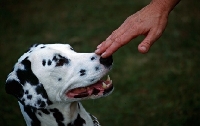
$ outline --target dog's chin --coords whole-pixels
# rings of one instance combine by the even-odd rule
[[[112,82],[112,81],[109,76],[108,76],[107,80],[103,81],[104,80],[100,80],[95,83],[85,87],[80,87],[72,89],[68,91],[67,91],[66,95],[68,98],[69,99],[74,99],[72,100],[78,99],[76,100],[85,99],[94,99],[107,96],[107,95],[111,94],[114,89]]]

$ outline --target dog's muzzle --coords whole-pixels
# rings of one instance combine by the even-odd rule
[[[66,94],[68,97],[69,98],[84,98],[93,97],[93,98],[97,97],[106,96],[112,92],[114,88],[112,82],[112,81],[109,76],[108,76],[106,80],[100,80],[95,83],[90,85],[86,87],[81,87],[69,90]],[[109,69],[110,69],[113,63],[113,59],[111,55],[110,57],[104,58],[100,57],[99,62],[100,60],[100,64],[101,64],[108,68]]]

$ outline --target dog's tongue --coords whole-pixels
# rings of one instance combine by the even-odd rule
[[[101,80],[96,83],[86,87],[82,87],[73,89],[68,92],[67,93],[66,95],[70,98],[79,98],[86,97],[92,95],[101,95],[103,94],[105,90],[107,90],[112,87],[112,80],[110,80],[109,75],[106,81],[103,81]]]

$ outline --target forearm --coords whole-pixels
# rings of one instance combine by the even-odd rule
[[[156,6],[154,7],[158,9],[158,11],[167,12],[165,13],[170,13],[173,9],[180,1],[181,0],[152,0],[150,4],[151,4]]]

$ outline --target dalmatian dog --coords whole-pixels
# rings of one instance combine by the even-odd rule
[[[114,88],[111,80],[109,76],[104,80],[101,79],[110,71],[113,61],[112,56],[107,58],[102,58],[94,53],[79,53],[75,52],[71,46],[67,44],[38,44],[33,46],[25,53],[19,58],[12,71],[8,76],[5,87],[7,93],[15,96],[18,100],[19,105],[27,126],[98,126],[100,125],[97,118],[87,112],[81,104],[80,101],[84,99],[95,99],[103,97],[108,95],[112,92]]]

